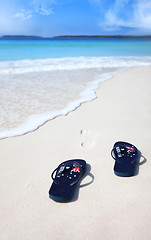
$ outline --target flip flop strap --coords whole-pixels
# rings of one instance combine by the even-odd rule
[[[54,174],[60,167],[59,166],[52,172],[51,177],[56,184],[58,184],[55,180]]]
[[[114,148],[115,149],[114,147],[111,151],[111,155],[114,160],[116,160],[116,158],[114,154],[113,156],[114,152]]]
[[[72,186],[78,182],[82,174],[82,167],[78,164],[80,163],[74,162],[76,164],[77,164],[80,169],[80,173],[78,178],[73,182],[69,185]],[[58,171],[57,170],[61,167],[59,166],[52,172],[51,177],[53,180],[55,184],[59,184],[60,183],[56,181],[56,177],[55,179],[56,175],[55,176],[54,178],[54,173]],[[66,169],[65,169],[61,172],[64,173],[65,171],[69,171],[68,170],[73,168],[73,163],[72,165],[70,168]]]
[[[113,159],[119,162],[122,162],[118,160],[117,159],[115,156],[114,150],[116,150],[115,146],[111,151],[111,155]],[[131,162],[132,164],[136,162],[137,162],[137,157],[135,160],[134,158]]]

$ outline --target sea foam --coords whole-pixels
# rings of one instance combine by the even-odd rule
[[[137,57],[128,57],[124,56],[122,57],[78,57],[72,58],[74,57],[66,58],[56,58],[44,59],[28,60],[4,61],[0,62],[0,74],[15,74],[20,73],[49,71],[62,70],[84,69],[95,68],[99,68],[103,67],[107,68],[114,67],[126,67],[143,66],[147,66],[151,65],[151,57],[149,56]]]

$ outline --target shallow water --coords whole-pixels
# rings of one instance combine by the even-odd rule
[[[98,69],[91,69],[83,70],[64,70],[48,72],[37,72],[20,74],[0,75],[0,101],[1,102],[0,109],[1,114],[0,117],[1,126],[0,124],[0,136],[1,138],[9,136],[18,135],[31,131],[37,128],[42,124],[48,120],[53,118],[59,115],[66,114],[71,111],[75,109],[82,103],[93,99],[96,97],[94,91],[98,86],[100,82],[110,77],[109,72],[113,71],[113,69],[101,71]]]

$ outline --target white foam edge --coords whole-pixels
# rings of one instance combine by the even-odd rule
[[[111,78],[112,78],[112,75],[108,73],[105,73],[101,75],[101,78],[97,79],[92,82],[90,82],[85,90],[80,93],[80,98],[69,103],[66,108],[54,111],[49,113],[39,114],[35,114],[30,116],[26,122],[19,126],[10,130],[8,130],[0,132],[0,139],[4,139],[6,138],[24,135],[31,132],[36,131],[36,130],[47,122],[54,119],[59,116],[63,116],[67,115],[71,112],[77,109],[83,103],[94,100],[97,96],[96,95],[95,89],[96,91],[99,87],[101,82],[102,82]]]
[[[3,74],[17,74],[34,72],[51,71],[60,70],[87,69],[91,68],[110,67],[124,67],[145,66],[150,66],[151,64],[151,56],[112,56],[106,57],[108,56],[96,57],[84,57],[80,56],[82,57],[72,57],[58,58],[38,59],[34,59],[32,60],[28,59],[24,60],[4,61],[0,61],[0,75]]]

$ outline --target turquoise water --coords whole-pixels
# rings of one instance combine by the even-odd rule
[[[53,58],[76,57],[84,56],[85,57],[89,57],[110,56],[151,56],[151,39],[125,38],[127,39],[119,38],[113,38],[91,39],[56,39],[58,40],[52,39],[6,39],[0,38],[0,61],[20,60],[27,59],[38,59]]]
[[[37,129],[47,121],[52,119],[60,115],[65,115],[69,112],[74,110],[82,103],[96,98],[95,90],[99,87],[101,81],[111,78],[113,72],[126,69],[129,67],[142,66],[151,66],[151,39],[125,39],[117,38],[89,39],[8,39],[0,38],[0,124],[0,138],[2,138],[24,134]]]

